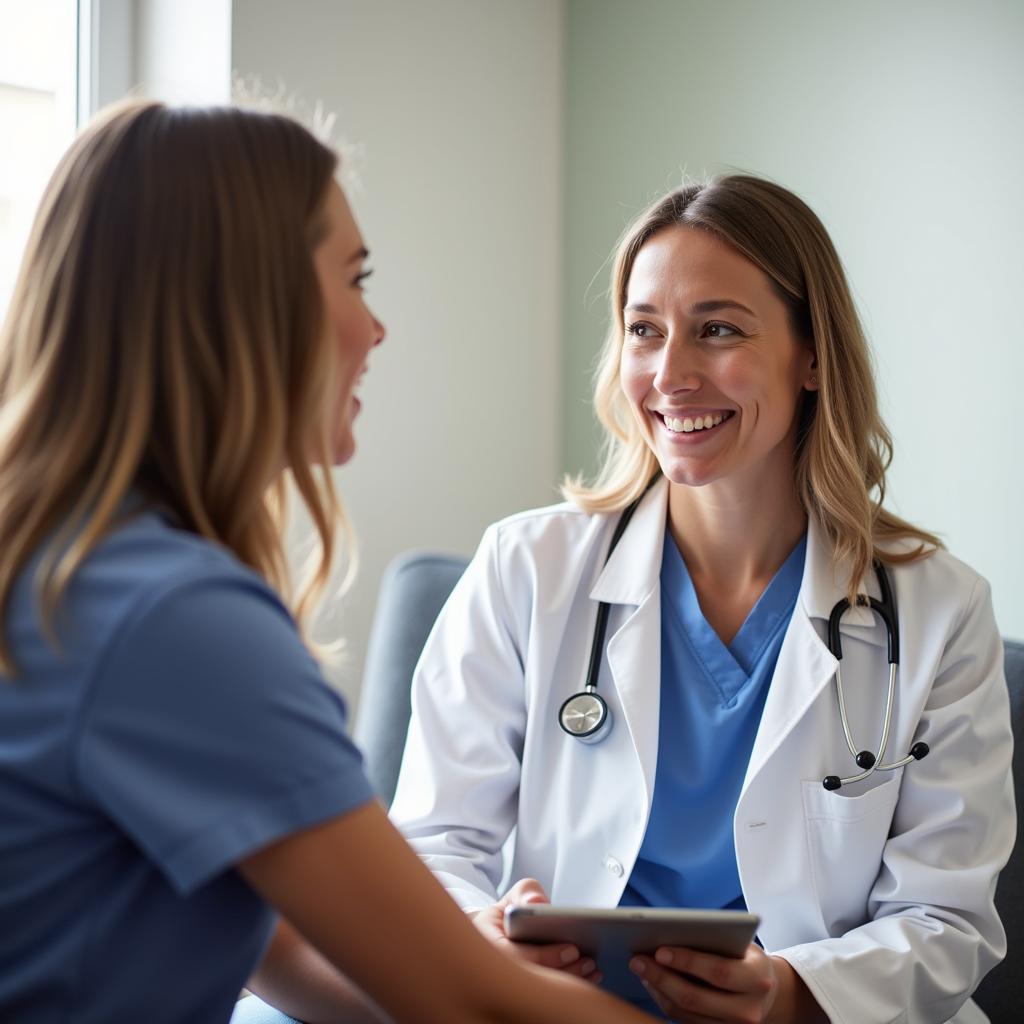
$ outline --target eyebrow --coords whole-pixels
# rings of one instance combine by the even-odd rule
[[[361,260],[366,260],[369,256],[369,250],[364,246],[363,246],[349,257],[347,263],[352,263]]]
[[[702,315],[726,309],[736,309],[755,317],[757,316],[752,310],[737,301],[725,299],[708,300],[694,304],[690,309],[692,315]],[[656,314],[660,311],[654,306],[644,303],[626,305],[623,311],[651,314]]]

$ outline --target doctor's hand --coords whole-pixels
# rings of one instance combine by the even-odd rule
[[[507,906],[535,903],[550,903],[548,897],[540,883],[536,879],[526,878],[514,884],[502,899],[488,907],[469,913],[479,931],[509,954],[534,964],[575,974],[595,983],[599,983],[602,977],[591,957],[582,957],[578,948],[570,943],[537,944],[514,942],[507,937],[504,926],[504,911]]]
[[[741,960],[675,947],[660,947],[653,956],[636,956],[629,963],[661,1010],[672,1020],[697,1024],[708,1022],[764,1022],[768,1024],[827,1022],[827,1018],[798,975],[784,958],[769,956],[759,945],[751,944]]]

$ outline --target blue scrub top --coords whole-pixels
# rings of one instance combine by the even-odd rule
[[[120,1022],[224,1024],[268,939],[275,915],[232,866],[262,846],[372,800],[359,754],[344,734],[345,704],[326,684],[289,614],[267,584],[225,550],[146,512],[118,529],[92,552],[73,579],[58,616],[59,652],[46,640],[32,591],[34,562],[22,575],[11,595],[5,622],[20,674],[0,681],[0,1021],[101,1023]]]
[[[670,533],[666,530],[661,571],[662,630],[659,745],[653,801],[645,837],[620,906],[745,909],[737,867],[733,834],[733,817],[772,676],[801,585],[807,538],[802,538],[762,594],[730,645],[725,645],[703,615],[688,569]]]

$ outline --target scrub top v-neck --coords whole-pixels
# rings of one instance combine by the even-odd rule
[[[661,571],[662,628],[659,745],[653,801],[645,837],[620,905],[692,908],[744,908],[733,839],[733,817],[768,690],[802,581],[807,535],[801,539],[762,594],[731,643],[725,645],[703,615],[691,577],[674,540],[666,530]]]

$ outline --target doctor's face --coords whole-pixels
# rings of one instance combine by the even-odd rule
[[[343,192],[336,183],[332,182],[324,209],[324,234],[314,250],[313,258],[322,296],[327,326],[338,352],[338,385],[332,434],[333,459],[336,465],[347,462],[355,452],[353,424],[362,404],[355,392],[367,367],[369,351],[383,340],[386,331],[366,304],[362,281],[370,274],[365,265],[369,254]]]
[[[669,481],[690,486],[702,486],[726,479],[756,483],[765,471],[793,473],[796,428],[803,390],[814,389],[814,352],[795,335],[787,308],[767,275],[719,237],[701,229],[679,226],[658,231],[639,250],[630,274],[623,316],[625,331],[620,360],[621,385],[644,436]]]

